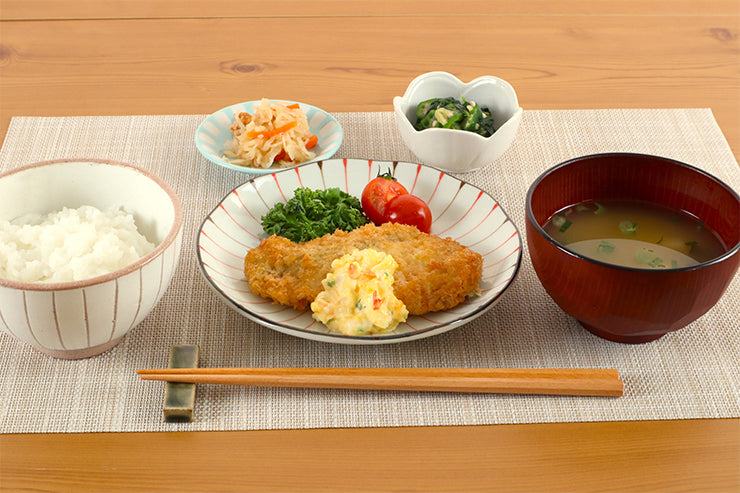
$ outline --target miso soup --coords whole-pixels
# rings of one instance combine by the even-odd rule
[[[697,218],[682,211],[677,211],[655,204],[637,201],[588,201],[568,207],[555,214],[545,223],[544,228],[549,235],[572,251],[597,260],[623,266],[648,269],[666,269],[692,266],[718,257],[727,250],[722,241]]]

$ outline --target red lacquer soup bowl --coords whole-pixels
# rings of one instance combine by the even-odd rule
[[[612,153],[579,157],[560,164],[548,170],[531,185],[526,198],[526,228],[528,249],[535,272],[549,295],[568,314],[574,317],[590,332],[605,339],[625,343],[642,343],[657,339],[669,332],[683,328],[704,314],[716,304],[737,272],[740,261],[740,196],[729,186],[703,171],[681,162],[656,156],[624,153]],[[718,257],[691,267],[660,269],[641,269],[613,265],[579,255],[556,241],[542,229],[545,222],[555,213],[569,206],[588,200],[612,200],[618,199],[639,200],[655,203],[693,215],[715,232],[727,249]]]

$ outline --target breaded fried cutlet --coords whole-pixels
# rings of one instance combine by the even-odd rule
[[[415,315],[452,308],[462,302],[469,294],[477,292],[482,273],[482,256],[452,240],[423,233],[414,227],[395,223],[387,223],[380,226],[369,224],[349,232],[340,231],[303,243],[295,243],[283,237],[272,235],[246,254],[244,270],[251,291],[260,296],[271,299],[278,303],[302,310],[312,302],[323,289],[321,282],[331,270],[331,262],[354,249],[370,248],[392,255],[398,264],[393,285],[394,293],[406,306],[410,314]]]

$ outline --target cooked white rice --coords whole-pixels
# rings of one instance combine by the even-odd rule
[[[119,209],[103,211],[91,206],[83,206],[76,209],[67,208],[46,215],[30,214],[12,221],[0,220],[0,277],[13,280],[31,282],[62,282],[86,279],[107,273],[129,265],[153,250],[155,246],[137,231],[133,216]]]

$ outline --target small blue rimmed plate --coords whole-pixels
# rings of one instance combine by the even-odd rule
[[[440,170],[419,164],[400,162],[385,162],[361,159],[331,159],[322,162],[299,166],[291,170],[252,178],[229,193],[202,222],[197,238],[197,254],[200,271],[210,286],[228,306],[257,323],[283,333],[306,339],[343,344],[379,344],[398,343],[428,337],[448,331],[469,322],[492,308],[511,285],[520,267],[522,252],[522,239],[515,225],[494,198],[482,190]],[[305,186],[314,189],[338,188],[359,197],[365,185],[381,171],[389,170],[411,192],[427,202],[433,214],[432,234],[451,238],[481,254],[483,258],[483,276],[480,283],[480,293],[452,309],[409,318],[393,331],[373,336],[348,336],[331,332],[322,324],[313,319],[310,309],[300,311],[273,303],[252,293],[244,276],[244,258],[246,251],[259,245],[262,238],[267,237],[259,220],[275,203],[288,201],[296,188]]]
[[[227,142],[233,139],[230,128],[234,120],[234,115],[243,112],[253,113],[255,105],[259,105],[262,101],[249,101],[222,108],[209,116],[200,124],[195,134],[195,144],[200,153],[211,162],[226,168],[250,174],[265,174],[272,173],[300,165],[329,159],[337,152],[343,140],[343,130],[335,118],[324,110],[299,102],[301,110],[306,114],[311,132],[318,136],[318,144],[312,151],[316,153],[316,157],[311,160],[291,166],[279,168],[255,168],[233,164],[224,159],[223,151],[230,147]],[[297,103],[292,101],[274,100],[292,104]]]

